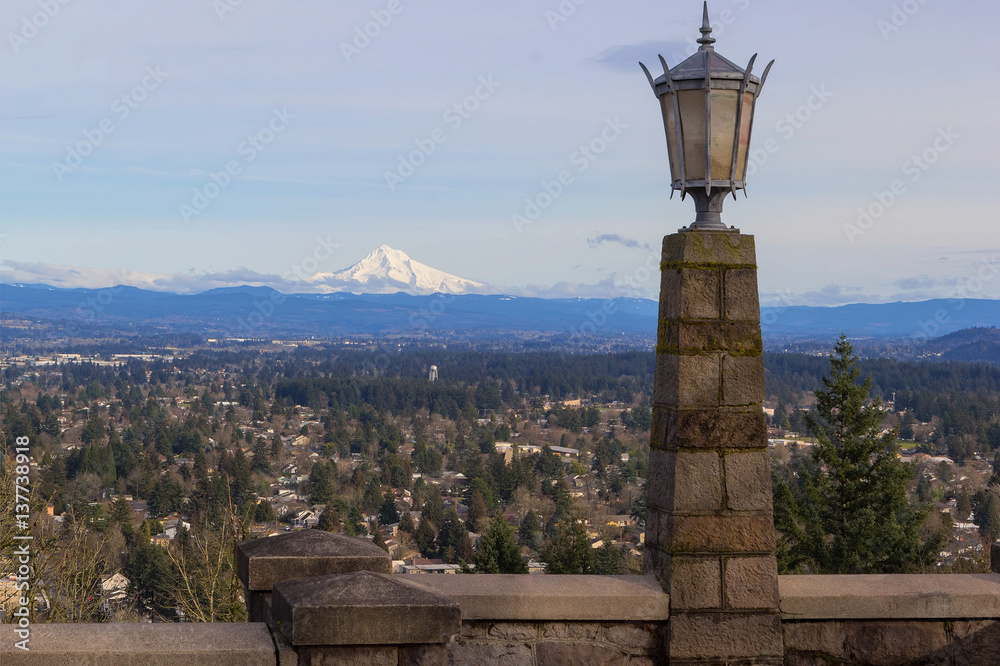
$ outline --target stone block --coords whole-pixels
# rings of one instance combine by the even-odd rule
[[[272,598],[272,617],[275,623],[294,646],[315,645],[370,645],[447,643],[461,630],[461,610],[458,603],[452,599],[405,580],[401,577],[362,571],[336,575],[279,582],[274,586]]]
[[[624,652],[609,646],[590,643],[553,642],[543,642],[536,645],[536,666],[576,666],[580,664],[586,664],[596,666],[621,666],[628,655]]]
[[[651,437],[651,446],[662,449],[685,448],[723,448],[728,449],[751,448],[762,449],[767,447],[767,427],[763,412],[758,409],[729,411],[701,409],[685,410],[654,407]]]
[[[551,640],[555,639],[568,640],[587,640],[596,641],[599,636],[601,628],[600,624],[595,622],[585,623],[552,622],[541,625],[541,636],[542,640]]]
[[[490,623],[464,620],[462,624],[460,633],[460,637],[462,640],[473,639],[485,639],[489,624]]]
[[[604,633],[605,642],[611,643],[631,652],[641,651],[646,652],[656,651],[660,644],[661,637],[666,625],[647,623],[613,623],[605,626]]]
[[[748,553],[771,554],[775,545],[775,535],[772,516],[768,515],[754,516],[721,516],[717,515],[687,516],[667,514],[662,520],[661,529],[664,535],[660,546],[674,554],[729,553]]]
[[[992,619],[1000,617],[1000,576],[993,574],[870,574],[866,575],[779,575],[779,587],[783,617],[796,620],[819,619],[939,619],[943,618]]]
[[[1000,621],[990,620],[986,621],[952,621],[952,635],[949,652],[955,666],[971,666],[983,663],[984,658],[996,658],[1000,653]]]
[[[777,614],[744,613],[693,613],[672,614],[668,630],[669,652],[671,662],[684,659],[749,660],[783,656],[781,620]]]
[[[732,269],[724,272],[723,280],[724,308],[724,318],[728,321],[736,321],[759,322],[760,310],[756,269]]]
[[[684,512],[722,510],[722,485],[720,456],[714,451],[678,451],[656,451],[656,456],[651,450],[647,497],[647,504],[667,511]]]
[[[771,511],[773,500],[772,483],[768,453],[764,451],[753,451],[749,452],[733,452],[725,454],[725,482],[728,507],[732,510],[741,511]]]
[[[15,647],[15,642],[23,639],[15,635],[16,624],[0,624],[0,663],[4,666],[45,666],[53,664],[108,666],[173,666],[177,664],[189,664],[219,666],[273,666],[276,661],[276,646],[266,625],[262,623],[155,623],[53,624],[32,624],[28,651]]]
[[[690,356],[684,355],[677,357],[677,382],[676,403],[678,407],[712,408],[719,406],[720,392],[720,356],[715,354]]]
[[[397,666],[400,662],[397,647],[355,645],[353,646],[307,646],[299,649],[299,666]]]
[[[448,663],[457,666],[534,666],[534,656],[531,648],[528,644],[470,643],[453,643],[448,648]]]
[[[710,264],[722,264],[734,266],[756,266],[755,244],[753,236],[730,232],[699,232],[682,232],[666,236],[663,241],[662,251],[663,261],[669,263]]]
[[[846,622],[846,645],[849,659],[855,662],[884,665],[905,664],[925,660],[945,650],[948,640],[943,621],[891,621],[867,620]]]
[[[363,570],[381,573],[391,573],[391,559],[387,553],[368,540],[319,530],[303,530],[275,537],[255,539],[238,544],[236,548],[236,563],[238,576],[248,590],[270,592],[274,584],[282,581]]]
[[[765,380],[763,358],[759,356],[731,356],[727,355],[722,358],[722,404],[729,406],[737,406],[760,405],[765,395]]]
[[[533,623],[499,622],[490,626],[487,632],[488,638],[505,642],[518,642],[533,641],[537,639],[539,631],[537,625]]]
[[[656,579],[648,576],[538,575],[493,574],[489,575],[438,575],[404,576],[410,583],[455,600],[461,607],[464,624],[476,619],[491,623],[506,622],[579,622],[602,621],[610,617],[623,621],[659,621],[669,618],[669,599]]]
[[[651,451],[665,449],[673,445],[668,445],[668,426],[672,421],[676,422],[676,412],[669,408],[654,404],[652,409],[652,417],[650,439],[650,447]],[[654,403],[656,398],[655,388],[654,390]]]
[[[720,291],[720,271],[716,268],[680,268],[680,319],[707,320],[721,320]]]
[[[843,622],[833,621],[818,621],[816,622],[783,622],[782,627],[786,652],[796,652],[819,653],[834,659],[846,659],[846,629]]]
[[[662,267],[661,272],[658,313],[661,321],[679,319],[681,315],[681,269],[677,267]]]
[[[778,575],[775,557],[770,555],[761,557],[736,557],[724,559],[726,608],[731,609],[778,609]]]
[[[754,323],[668,321],[662,320],[658,326],[657,351],[661,353],[673,353],[690,354],[708,352],[728,352],[738,355],[758,355],[762,353],[762,339],[759,325]]]
[[[676,406],[678,402],[679,381],[678,383],[680,358],[677,354],[657,353],[655,361],[653,395],[654,405]]]
[[[398,664],[403,664],[407,666],[445,666],[448,662],[448,648],[447,644],[431,644],[429,645],[414,645],[400,646],[398,649]]]
[[[722,579],[720,557],[668,557],[667,562],[668,590],[672,610],[722,609]]]

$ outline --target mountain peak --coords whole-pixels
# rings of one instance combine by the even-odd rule
[[[412,294],[451,293],[485,293],[487,285],[455,276],[414,261],[404,252],[382,244],[354,265],[338,272],[316,274],[311,281],[328,287],[333,291],[351,291],[357,293],[389,293],[404,292]]]

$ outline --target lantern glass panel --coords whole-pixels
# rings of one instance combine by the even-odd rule
[[[684,149],[684,162],[687,182],[705,180],[706,142],[706,128],[705,107],[706,95],[704,89],[678,91],[678,102],[682,124]]]
[[[671,181],[675,183],[681,179],[679,149],[676,119],[674,111],[674,101],[673,94],[667,94],[660,97],[664,121],[668,147],[668,151],[671,175]]]
[[[736,132],[736,118],[739,94],[739,90],[720,90],[712,89],[711,94],[711,107],[712,139],[711,150],[712,170],[711,179],[729,181],[731,174],[733,148]]]
[[[750,126],[753,115],[755,99],[753,94],[745,91],[743,99],[743,106],[740,126],[739,143],[739,149],[737,157],[737,161],[736,180],[740,181],[745,183],[747,164],[747,153],[750,140]]]

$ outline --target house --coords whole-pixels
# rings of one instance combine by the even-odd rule
[[[100,584],[101,594],[100,608],[104,613],[109,614],[119,605],[127,599],[127,589],[130,583],[129,579],[119,572],[109,576],[102,576]]]
[[[318,522],[318,516],[314,511],[308,510],[301,510],[293,517],[292,521],[293,525],[310,528],[314,527]]]

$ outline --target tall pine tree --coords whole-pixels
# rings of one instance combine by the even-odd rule
[[[861,383],[852,346],[842,334],[830,359],[830,374],[822,379],[822,388],[816,391],[816,411],[805,419],[817,442],[811,449],[811,458],[799,467],[796,475],[774,474],[775,524],[780,536],[777,551],[780,567],[787,571],[807,570],[819,574],[874,573],[896,573],[916,570],[932,562],[938,545],[934,539],[922,543],[917,530],[926,512],[910,504],[906,492],[911,470],[895,456],[898,448],[893,431],[881,435],[882,410],[879,400],[866,405],[871,383],[870,377]]]

